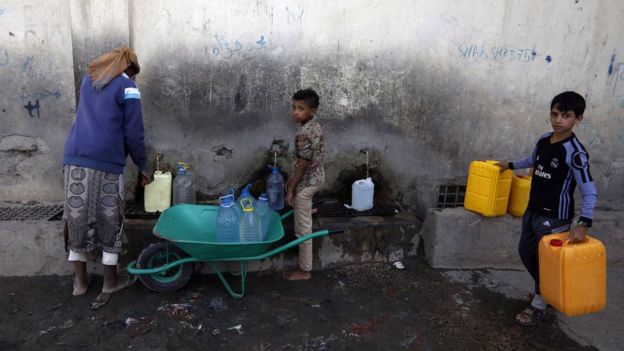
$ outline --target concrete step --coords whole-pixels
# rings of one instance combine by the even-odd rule
[[[423,224],[421,234],[424,240],[425,256],[429,264],[434,268],[459,269],[491,268],[502,269],[524,269],[517,252],[517,246],[521,229],[521,219],[508,215],[492,218],[487,218],[461,208],[450,209],[430,209]],[[609,266],[624,267],[624,211],[598,208],[594,214],[594,225],[590,230],[590,234],[603,242],[607,251],[607,261]]]
[[[340,227],[344,227],[346,232],[314,239],[314,269],[320,269],[362,262],[392,262],[407,256],[418,255],[419,234],[421,227],[421,221],[410,213],[401,213],[395,216],[383,217],[368,216],[356,217],[320,217],[314,219],[314,230]],[[0,248],[0,276],[68,275],[73,273],[73,267],[66,259],[64,248],[61,221],[4,221],[0,233],[3,244]],[[160,240],[151,234],[156,221],[143,219],[127,219],[125,223],[126,236],[120,261],[122,266],[135,259],[146,246]],[[262,261],[251,261],[249,267],[249,271],[284,270],[296,267],[297,247]],[[284,244],[294,239],[292,217],[284,222],[286,234],[284,238],[279,244]],[[101,273],[100,258],[93,257],[93,264],[89,264],[89,270],[94,273]],[[208,265],[201,272],[209,273]]]

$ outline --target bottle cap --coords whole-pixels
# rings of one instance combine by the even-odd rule
[[[266,201],[268,201],[268,198],[267,193],[262,193],[259,198],[259,200]]]
[[[254,211],[254,207],[252,201],[249,199],[247,198],[240,200],[241,206],[244,212],[252,212]]]
[[[550,245],[552,246],[559,247],[563,246],[563,241],[560,239],[551,239],[550,241]]]
[[[183,175],[186,174],[188,165],[185,163],[181,161],[180,161],[176,164],[178,164],[178,173]]]
[[[219,198],[219,199],[224,207],[228,207],[232,206],[234,199],[233,195],[226,195]]]

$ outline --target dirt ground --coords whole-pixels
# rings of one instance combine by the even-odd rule
[[[462,285],[450,282],[438,271],[432,269],[417,258],[404,261],[406,268],[400,271],[387,264],[366,264],[314,272],[313,280],[306,282],[287,282],[277,273],[252,273],[247,277],[247,295],[239,300],[230,297],[216,277],[211,275],[194,276],[186,287],[174,293],[164,294],[150,291],[139,282],[133,286],[114,295],[107,305],[94,312],[88,308],[101,286],[101,277],[94,278],[87,296],[71,297],[72,277],[0,278],[0,350],[257,350],[563,350],[595,350],[589,347],[582,347],[565,335],[558,327],[552,313],[539,328],[525,328],[513,322],[514,314],[526,304],[522,301],[508,299],[484,288],[469,290]]]

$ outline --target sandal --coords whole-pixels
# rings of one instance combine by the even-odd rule
[[[541,310],[530,305],[522,311],[517,314],[515,318],[516,322],[524,326],[535,326],[540,322],[544,320],[544,316],[545,310]]]
[[[125,281],[123,283],[119,284],[114,288],[106,292],[101,292],[91,304],[91,309],[94,310],[98,309],[108,303],[110,299],[112,294],[124,289],[134,284],[139,276],[136,275],[133,275],[124,277]]]
[[[98,294],[96,298],[92,303],[90,309],[94,310],[98,309],[108,303],[109,299],[110,301],[111,294],[102,292],[103,293]]]
[[[523,301],[532,302],[533,298],[535,297],[535,293],[526,293],[526,294],[521,297],[521,298]]]

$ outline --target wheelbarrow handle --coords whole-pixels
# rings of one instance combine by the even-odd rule
[[[293,214],[294,213],[294,209],[291,209],[280,215],[280,219],[283,220],[286,218],[287,218]],[[316,206],[323,203],[327,201],[326,199],[321,199],[323,200],[319,200],[312,203],[312,207]]]
[[[128,264],[127,269],[128,273],[133,274],[139,275],[144,274],[153,274],[168,270],[179,265],[187,263],[196,262],[201,261],[193,257],[189,257],[180,259],[159,267],[153,268],[147,268],[141,269],[136,267],[137,260],[133,261]]]
[[[328,233],[331,234],[336,234],[343,233],[345,232],[345,228],[337,228],[333,229],[328,229]]]

